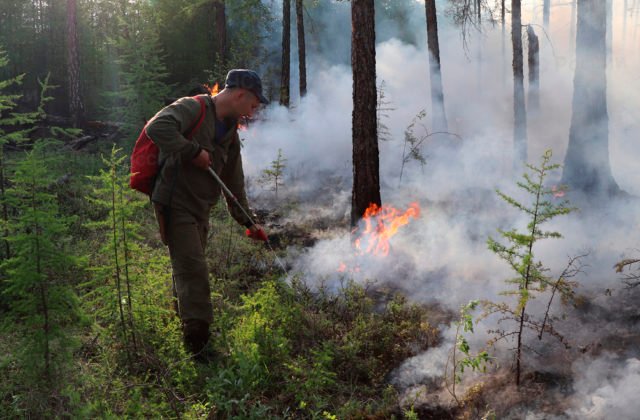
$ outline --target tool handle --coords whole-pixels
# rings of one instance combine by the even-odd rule
[[[211,167],[208,167],[208,171],[214,178],[219,184],[223,190],[232,200],[249,220],[253,226],[256,224],[255,222],[248,212],[242,206],[237,199]]]

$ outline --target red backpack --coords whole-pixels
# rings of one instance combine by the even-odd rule
[[[161,166],[159,160],[159,150],[153,140],[146,134],[146,124],[140,134],[135,144],[131,157],[131,164],[130,187],[145,194],[151,196],[156,178]],[[198,119],[194,122],[185,135],[190,141],[203,122],[205,114],[205,104],[204,99],[200,96],[193,97],[200,103],[200,113]]]

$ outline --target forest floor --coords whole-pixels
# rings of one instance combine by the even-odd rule
[[[372,261],[373,271],[352,269],[340,274],[338,262],[353,252],[348,226],[350,194],[343,178],[327,176],[321,190],[300,195],[293,185],[276,200],[272,192],[249,185],[258,221],[265,226],[273,249],[247,239],[220,202],[212,211],[207,252],[214,309],[211,344],[213,358],[207,363],[194,362],[185,351],[171,293],[171,267],[166,248],[162,246],[148,200],[129,189],[126,166],[108,155],[124,157],[121,151],[108,151],[105,146],[114,135],[111,127],[90,133],[95,138],[76,150],[68,145],[60,150],[61,160],[49,169],[45,191],[54,193],[60,214],[73,216],[61,248],[80,257],[81,263],[65,275],[63,285],[71,285],[77,298],[78,315],[60,317],[64,340],[49,343],[61,354],[50,374],[57,379],[43,381],[42,347],[37,343],[39,318],[28,329],[16,328],[22,321],[8,323],[0,340],[0,374],[8,379],[0,386],[0,417],[91,417],[379,419],[573,418],[596,417],[608,411],[610,389],[620,394],[637,373],[635,362],[640,357],[639,288],[625,289],[618,279],[604,283],[621,286],[599,292],[582,291],[571,298],[554,320],[565,336],[555,344],[529,336],[520,386],[515,386],[512,340],[492,349],[480,323],[468,338],[474,353],[488,347],[488,364],[468,365],[453,390],[452,349],[461,349],[455,330],[461,319],[458,300],[432,291],[455,290],[451,266],[472,267],[470,275],[481,277],[486,260],[475,266],[469,260],[479,247],[486,248],[486,215],[495,211],[494,192],[479,189],[454,192],[442,201],[423,201],[426,218],[436,224],[406,229],[412,239],[456,233],[456,225],[439,230],[439,216],[452,214],[465,220],[464,243],[454,243],[452,258],[429,270],[420,269],[420,260],[443,258],[425,253],[447,245],[442,237],[433,246],[426,243],[391,244],[389,259],[360,257],[353,260],[364,264]],[[15,316],[9,293],[0,295],[0,313]],[[123,260],[130,276],[130,295],[114,281],[124,275]],[[129,218],[120,228],[110,223],[114,216]],[[16,162],[23,158],[19,150],[8,157]],[[498,214],[498,223],[508,223],[506,215]],[[123,318],[130,301],[130,322]],[[286,275],[277,260],[285,261]],[[111,192],[121,190],[121,201]],[[130,243],[121,241],[126,230]]]

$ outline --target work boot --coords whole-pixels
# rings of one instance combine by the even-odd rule
[[[183,330],[185,345],[188,351],[198,360],[204,355],[204,351],[209,339],[209,323],[199,319],[188,319],[183,322]]]

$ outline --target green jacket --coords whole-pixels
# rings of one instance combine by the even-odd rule
[[[221,188],[211,174],[191,164],[191,160],[203,149],[210,153],[213,169],[239,201],[245,210],[249,211],[244,185],[244,177],[240,151],[241,147],[236,122],[230,122],[232,127],[222,139],[215,139],[215,106],[210,95],[200,95],[205,101],[205,116],[203,122],[190,141],[184,135],[195,124],[200,114],[200,104],[196,99],[189,97],[181,98],[158,112],[146,125],[146,133],[158,147],[160,151],[160,160],[163,164],[152,194],[152,201],[174,208],[184,209],[200,220],[207,220],[211,208],[221,196]],[[238,223],[249,227],[250,221],[230,198],[226,198],[229,212]]]

